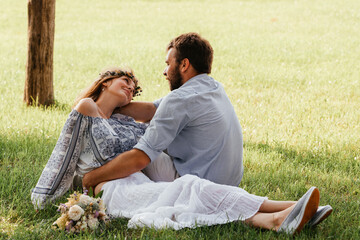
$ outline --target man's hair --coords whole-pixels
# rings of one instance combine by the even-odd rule
[[[213,50],[209,42],[196,33],[185,33],[175,38],[168,44],[167,49],[168,51],[172,48],[176,49],[176,60],[179,64],[183,59],[187,58],[196,71],[200,74],[203,73],[207,73],[207,74],[211,73],[211,69],[213,58]]]

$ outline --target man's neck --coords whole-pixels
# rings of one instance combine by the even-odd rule
[[[197,72],[198,71],[195,71],[194,67],[193,69],[191,65],[191,69],[183,74],[183,79],[182,84],[186,83],[189,80],[196,76],[202,74]]]

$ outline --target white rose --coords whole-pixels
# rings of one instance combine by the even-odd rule
[[[84,204],[87,205],[88,205],[92,202],[91,198],[87,195],[83,195],[85,194],[81,195],[79,201]]]
[[[86,231],[87,229],[87,225],[88,224],[84,223],[80,226],[80,230],[82,231]]]
[[[77,205],[73,205],[75,206],[72,206],[69,210],[68,214],[69,218],[75,221],[78,221],[84,213],[84,210],[79,206]]]
[[[99,223],[97,218],[89,218],[88,222],[87,223],[90,229],[94,230],[95,229],[98,227]]]

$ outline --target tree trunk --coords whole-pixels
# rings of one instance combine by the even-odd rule
[[[28,0],[28,53],[26,69],[27,69],[24,93],[24,101],[29,105],[34,105],[34,104],[47,106],[54,103],[53,76],[53,55],[54,43],[55,21],[55,0]]]

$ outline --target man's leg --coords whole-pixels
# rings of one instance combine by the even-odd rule
[[[141,171],[153,181],[157,182],[158,181],[164,181],[169,182],[174,180],[179,177],[180,177],[175,168],[172,160],[170,156],[165,153],[161,153],[158,158],[149,164],[146,168]]]

